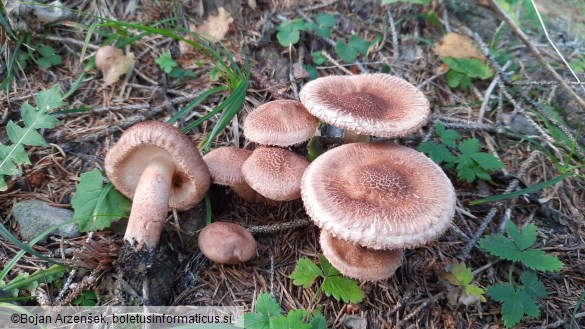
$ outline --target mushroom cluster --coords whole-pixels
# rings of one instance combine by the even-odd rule
[[[456,197],[452,184],[440,167],[422,153],[394,143],[358,142],[344,145],[325,152],[310,164],[302,179],[302,199],[308,214],[321,229],[320,243],[325,257],[344,275],[361,280],[374,281],[390,277],[402,263],[403,249],[417,246],[437,238],[448,226],[454,214]],[[320,78],[307,83],[300,91],[300,99],[310,113],[327,123],[358,135],[349,138],[355,141],[367,141],[370,135],[380,137],[401,137],[415,132],[427,122],[430,112],[429,100],[415,86],[400,78],[384,74],[369,74],[357,76],[332,76]]]

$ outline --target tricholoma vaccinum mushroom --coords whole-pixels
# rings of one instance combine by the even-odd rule
[[[105,161],[105,170],[112,183],[125,195],[133,200],[130,216],[124,239],[130,246],[131,250],[152,253],[157,245],[170,207],[179,210],[187,210],[201,201],[211,184],[209,171],[194,143],[177,128],[162,122],[151,121],[137,124],[126,130],[118,141],[107,153]]]

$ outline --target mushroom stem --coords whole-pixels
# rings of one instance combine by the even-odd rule
[[[175,167],[174,163],[170,160],[162,157],[157,157],[150,162],[143,172],[136,188],[134,196],[129,220],[124,239],[137,250],[152,250],[157,246],[166,218],[169,206],[169,192]]]
[[[369,135],[362,135],[348,129],[344,129],[343,134],[343,143],[345,144],[363,142],[369,142],[369,139],[370,141]]]

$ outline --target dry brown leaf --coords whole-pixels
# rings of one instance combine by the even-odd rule
[[[446,34],[440,42],[435,45],[434,51],[438,56],[442,57],[465,58],[476,58],[481,60],[485,59],[484,55],[477,49],[471,39],[453,32],[451,32]]]
[[[216,15],[209,16],[207,20],[198,27],[197,27],[196,31],[211,41],[218,41],[222,40],[229,29],[229,25],[235,20],[230,16],[232,15],[223,8],[225,7],[219,7]]]

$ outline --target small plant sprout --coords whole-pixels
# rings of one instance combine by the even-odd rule
[[[308,258],[304,257],[298,260],[294,272],[288,277],[294,280],[293,284],[307,288],[311,287],[315,283],[317,279],[321,278],[322,280],[319,290],[339,301],[341,300],[346,303],[360,303],[364,297],[364,293],[360,288],[357,281],[352,279],[343,277],[341,273],[329,262],[325,256],[322,255],[319,257],[320,267]]]
[[[96,66],[102,73],[104,81],[104,85],[107,86],[116,83],[122,75],[130,73],[134,67],[135,61],[133,53],[124,54],[122,50],[112,46],[103,46],[98,49],[95,56]]]
[[[288,312],[285,316],[282,310],[276,299],[271,295],[262,291],[257,297],[255,312],[246,313],[242,318],[246,328],[251,329],[266,329],[270,328],[287,329],[327,329],[327,322],[324,316],[318,311],[311,313],[304,309],[292,310]]]
[[[505,164],[492,154],[480,151],[480,143],[478,139],[474,138],[463,139],[456,131],[450,129],[446,129],[441,122],[437,122],[435,126],[435,130],[441,142],[437,143],[432,141],[427,141],[420,144],[418,150],[427,154],[432,160],[448,169],[457,168],[457,175],[459,179],[472,183],[478,178],[483,180],[490,181],[492,176],[488,173],[505,168]]]
[[[193,142],[177,128],[162,122],[151,121],[139,123],[127,129],[118,141],[107,153],[105,161],[106,173],[114,185],[125,195],[133,200],[130,216],[124,239],[126,243],[119,258],[125,260],[126,256],[130,257],[128,261],[118,262],[125,269],[135,272],[137,265],[151,261],[163,228],[169,207],[179,210],[185,210],[191,208],[202,200],[211,183],[209,171]],[[129,260],[136,260],[139,264],[134,263]]]
[[[544,284],[539,280],[535,271],[544,271],[557,272],[562,269],[563,264],[557,257],[546,254],[542,249],[532,248],[537,238],[537,227],[533,224],[529,224],[521,231],[510,219],[506,224],[507,237],[500,234],[492,234],[480,240],[480,248],[503,260],[513,261],[513,264],[509,271],[508,282],[494,285],[488,288],[488,295],[502,304],[502,316],[505,327],[512,327],[521,321],[525,316],[540,317],[540,311],[537,303],[539,299],[546,297],[547,293]],[[516,264],[524,268],[519,275],[519,282],[513,278]]]
[[[450,304],[455,305],[462,304],[467,306],[481,302],[485,302],[486,300],[484,296],[484,290],[473,283],[473,276],[471,270],[466,267],[464,263],[456,261],[453,261],[448,267],[446,272],[441,273],[439,276],[443,281],[448,291],[447,297]]]
[[[226,222],[215,222],[206,226],[199,235],[198,240],[199,247],[202,253],[212,261],[223,264],[235,265],[241,262],[246,262],[256,256],[257,243],[251,233],[238,224]]]

